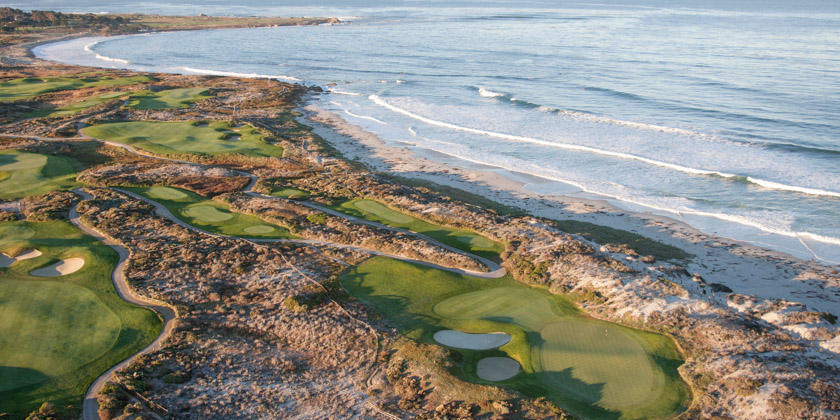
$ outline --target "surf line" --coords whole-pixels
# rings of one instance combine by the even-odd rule
[[[395,106],[389,103],[377,95],[373,94],[368,97],[374,103],[387,109],[425,123],[451,129],[500,139],[534,144],[556,148],[590,153],[628,160],[633,160],[690,174],[697,175],[716,176],[728,179],[745,179],[750,182],[768,189],[774,189],[820,196],[827,196],[840,198],[840,192],[831,191],[813,188],[792,186],[745,176],[710,170],[698,169],[647,158],[631,154],[610,151],[586,146],[563,143],[559,143],[522,136],[500,133],[461,126],[424,117]]]

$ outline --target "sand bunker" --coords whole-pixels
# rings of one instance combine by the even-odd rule
[[[0,268],[8,267],[18,261],[34,258],[43,255],[40,251],[32,249],[33,250],[26,250],[20,253],[15,257],[11,257],[4,253],[0,254]]]
[[[85,262],[83,258],[74,257],[63,260],[49,266],[36,269],[30,272],[31,275],[41,277],[51,277],[67,275],[75,272],[79,270],[84,266]]]
[[[241,137],[241,135],[237,135],[232,135],[224,137],[223,140],[228,141],[232,141],[230,142],[236,141],[240,141]]]
[[[260,234],[267,233],[271,232],[275,230],[273,227],[266,225],[256,225],[254,226],[250,226],[243,229],[244,232],[252,234]]]
[[[505,333],[494,333],[478,334],[466,333],[454,330],[443,330],[435,333],[433,338],[439,343],[451,347],[473,350],[484,350],[496,348],[508,343],[511,339],[511,336]]]
[[[510,358],[504,357],[489,357],[480,360],[477,364],[477,376],[483,380],[492,381],[501,381],[512,378],[518,374],[520,370],[520,366],[518,362]]]

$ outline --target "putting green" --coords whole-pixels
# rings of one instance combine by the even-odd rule
[[[36,222],[0,222],[0,252],[13,255],[22,250],[36,249],[44,254],[35,258],[22,260],[0,270],[0,412],[7,413],[13,418],[22,418],[46,401],[61,407],[70,407],[65,416],[75,418],[80,410],[84,393],[93,380],[112,366],[150,343],[160,331],[161,322],[153,312],[127,303],[118,296],[111,281],[111,274],[118,259],[116,252],[80,231],[66,221]],[[84,258],[84,269],[58,277],[39,277],[29,274],[35,269],[57,261]]]
[[[215,223],[231,219],[235,216],[229,212],[217,208],[213,206],[205,205],[197,205],[186,208],[183,212],[186,215],[199,221],[209,223]]]
[[[51,191],[75,187],[79,185],[75,180],[76,173],[70,160],[62,157],[17,151],[0,151],[0,170],[9,174],[5,179],[0,180],[0,199],[12,199],[41,194]]]
[[[154,153],[164,155],[172,155],[193,154],[213,156],[223,154],[239,154],[257,157],[282,157],[283,149],[278,146],[274,146],[262,141],[262,135],[252,126],[246,125],[236,128],[237,134],[241,136],[238,141],[226,141],[234,127],[225,122],[217,121],[204,125],[187,122],[132,121],[124,122],[101,124],[83,128],[82,133],[101,140],[112,141],[129,145]]]
[[[209,96],[209,91],[205,88],[181,88],[177,89],[171,89],[158,92],[145,91],[132,94],[129,100],[128,107],[138,109],[152,109],[183,108],[188,107],[194,102]]]
[[[474,381],[490,378],[532,396],[545,396],[580,417],[637,418],[666,417],[684,409],[688,388],[680,378],[676,368],[682,363],[673,341],[666,337],[584,317],[567,299],[521,284],[507,277],[500,279],[480,279],[381,258],[371,259],[348,271],[342,278],[342,285],[353,295],[369,304],[410,338],[433,344],[436,331],[451,329],[474,333],[506,332],[512,336],[511,341],[498,349],[478,350],[462,350],[464,377]],[[522,372],[507,380],[477,372],[479,360],[509,356],[521,365]]]
[[[452,228],[436,225],[400,212],[391,209],[377,201],[369,200],[352,200],[331,208],[351,215],[390,226],[405,229],[415,232],[421,233],[452,247],[472,253],[493,260],[498,260],[500,255],[504,250],[504,245],[493,241],[473,231],[462,229]]]
[[[274,238],[278,239],[297,238],[285,227],[268,223],[256,216],[242,213],[232,212],[227,204],[202,197],[190,191],[176,188],[159,187],[130,188],[126,189],[163,205],[174,215],[184,222],[211,232],[224,235],[252,238]]]
[[[153,186],[148,189],[148,193],[155,197],[163,199],[172,200],[178,200],[188,198],[188,195],[174,188],[159,186]]]
[[[262,234],[271,232],[275,230],[273,227],[266,225],[258,225],[254,226],[250,226],[243,229],[244,232],[252,234]]]

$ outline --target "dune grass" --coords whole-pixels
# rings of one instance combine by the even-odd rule
[[[485,357],[511,357],[520,363],[523,372],[512,378],[498,383],[532,396],[546,396],[562,407],[582,417],[605,418],[641,418],[669,416],[683,409],[689,392],[676,371],[681,362],[673,341],[666,337],[584,317],[567,299],[521,284],[507,277],[500,279],[480,279],[383,258],[374,258],[348,271],[340,280],[349,293],[369,304],[410,338],[434,344],[433,333],[446,328],[475,333],[507,332],[513,340],[498,349],[480,351],[456,350],[463,355],[462,376],[470,381],[487,383],[476,376],[476,362]]]
[[[0,151],[0,193],[0,199],[12,199],[41,194],[51,191],[70,188],[80,185],[76,180],[75,162],[63,157],[10,150],[12,151]]]
[[[59,91],[104,86],[125,86],[151,82],[154,80],[147,76],[135,76],[131,77],[114,78],[98,77],[88,77],[32,78],[15,79],[0,83],[0,102],[9,102],[18,100],[31,98],[45,93]]]
[[[177,155],[190,154],[212,156],[227,154],[238,154],[257,157],[281,157],[283,152],[281,147],[268,144],[262,140],[263,135],[250,125],[234,127],[225,122],[218,121],[202,124],[186,122],[132,121],[125,122],[101,124],[83,128],[83,133],[94,138],[126,144],[160,155]]]
[[[348,201],[332,208],[347,214],[394,227],[401,228],[426,235],[452,247],[496,261],[500,260],[500,255],[504,250],[504,245],[489,239],[470,230],[445,227],[433,224],[401,212],[395,211],[376,201],[359,199]]]
[[[302,199],[308,197],[310,193],[306,191],[294,188],[283,188],[282,190],[274,191],[269,195],[276,197],[280,197],[294,199]]]
[[[137,109],[154,109],[183,108],[188,107],[194,102],[210,96],[209,91],[205,88],[180,88],[178,89],[171,89],[158,92],[144,91],[132,94],[129,100],[127,107]]]
[[[35,258],[17,262],[6,268],[0,268],[0,380],[0,411],[21,418],[44,402],[51,402],[60,408],[71,406],[65,413],[66,417],[78,416],[84,393],[94,379],[115,364],[141,349],[156,337],[162,325],[160,319],[151,311],[128,304],[117,295],[111,280],[111,273],[118,259],[116,252],[84,234],[67,222],[57,221],[34,223],[20,222],[0,222],[0,251],[13,255],[25,249],[37,249],[44,254]],[[33,277],[29,271],[69,257],[81,257],[87,262],[80,271],[60,277]]]
[[[287,228],[267,222],[255,216],[230,211],[227,205],[200,196],[190,191],[170,187],[154,186],[155,187],[132,188],[125,188],[128,190],[162,204],[181,220],[189,224],[216,234],[258,239],[263,238],[292,239],[296,238]]]

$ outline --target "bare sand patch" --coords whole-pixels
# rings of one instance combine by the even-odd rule
[[[79,270],[84,266],[85,262],[83,258],[76,257],[63,260],[46,267],[39,268],[31,271],[30,274],[34,276],[43,277],[51,277],[67,275],[75,272]]]
[[[23,251],[16,256],[12,257],[4,253],[0,253],[0,268],[8,267],[18,261],[35,258],[42,255],[40,251],[33,249]]]
[[[518,374],[520,370],[520,366],[518,362],[508,357],[487,357],[477,362],[477,376],[483,380],[492,381],[501,381],[512,378]]]
[[[446,346],[464,349],[475,350],[484,350],[496,348],[506,344],[511,341],[511,335],[500,332],[479,334],[469,333],[453,330],[443,330],[435,333],[434,336],[435,341]]]

